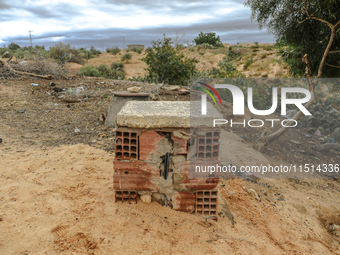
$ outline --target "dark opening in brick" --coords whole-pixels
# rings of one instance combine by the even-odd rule
[[[129,174],[129,172],[128,171],[124,171],[124,174]]]
[[[199,143],[200,145],[204,145],[205,143],[205,139],[199,139]]]
[[[131,133],[131,138],[137,138],[137,133]]]
[[[219,137],[220,135],[220,133],[218,132],[214,132],[214,137]]]
[[[213,139],[213,143],[215,144],[219,144],[218,140],[219,142],[219,140],[217,139]]]
[[[128,132],[124,132],[123,135],[124,138],[129,138],[129,133]]]
[[[212,139],[207,139],[206,142],[207,145],[211,145],[212,143]]]
[[[133,146],[131,146],[131,150],[130,148],[131,152],[137,152],[137,147]]]
[[[121,152],[117,152],[116,155],[116,159],[121,159],[122,157],[122,153]]]
[[[217,201],[217,199],[215,198],[211,198],[211,203],[216,203]]]
[[[124,146],[124,151],[128,151],[127,152],[129,151],[129,146]]]
[[[116,140],[116,144],[122,144],[122,140],[123,139],[119,138]]]
[[[204,148],[206,147],[203,146],[199,146],[199,151],[203,151],[204,153]]]
[[[123,146],[120,145],[116,146],[116,151],[120,151],[121,153],[122,149],[122,147]]]
[[[118,136],[122,136],[122,132],[116,131],[116,138]]]
[[[212,146],[211,148],[211,146],[206,146],[206,150],[209,151],[211,151]]]
[[[209,138],[213,137],[212,136],[212,133],[210,132],[208,133],[206,133],[206,137]]]
[[[124,153],[123,155],[123,159],[129,159],[129,153]]]
[[[137,159],[137,155],[135,153],[131,153],[131,159]]]
[[[136,139],[132,139],[131,141],[131,145],[137,145],[137,140]]]

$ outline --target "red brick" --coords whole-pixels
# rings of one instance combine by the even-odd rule
[[[180,147],[179,152],[178,150],[177,154],[187,154],[187,140],[178,138],[172,135],[171,138],[174,142],[175,143],[179,143]]]
[[[173,207],[174,210],[186,212],[191,213],[195,210],[195,195],[188,191],[184,192],[176,192],[174,196],[172,197]]]
[[[161,139],[165,139],[164,137],[160,135],[155,131],[143,131],[139,137],[140,150],[139,157],[140,160],[149,160],[150,155],[157,150],[158,143]]]

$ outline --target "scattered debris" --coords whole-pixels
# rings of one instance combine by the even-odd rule
[[[22,110],[19,110],[16,112],[20,113],[24,113],[26,111]]]
[[[39,84],[33,83],[32,82],[31,86],[35,86],[35,87],[39,86]]]
[[[127,88],[127,91],[131,92],[136,93],[140,92],[141,88],[142,87],[129,87],[131,88]]]
[[[100,115],[99,120],[101,122],[105,122],[106,118],[107,118],[107,114],[105,113],[104,113]]]
[[[292,140],[289,141],[297,145],[301,145],[302,144],[298,141]]]
[[[77,128],[73,131],[76,133],[80,132],[81,131]]]

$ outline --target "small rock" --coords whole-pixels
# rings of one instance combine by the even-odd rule
[[[80,132],[81,131],[77,128],[73,131],[76,133]]]
[[[155,94],[150,94],[150,98],[153,100],[158,100],[158,96]]]
[[[135,93],[137,93],[142,89],[139,87],[131,87],[127,89],[127,91]]]
[[[261,201],[260,197],[258,195],[255,190],[251,189],[250,188],[247,192],[253,196],[253,198],[254,198],[259,201]]]
[[[98,141],[96,140],[92,140],[92,143],[96,143]]]
[[[147,203],[151,203],[151,195],[141,195],[140,198],[142,201],[142,202]]]
[[[26,111],[22,110],[18,110],[18,113],[24,113]]]

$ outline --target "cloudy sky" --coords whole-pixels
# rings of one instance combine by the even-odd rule
[[[204,0],[128,0],[39,0],[0,0],[0,45],[8,44],[14,42],[22,46],[29,46],[29,30],[33,31],[33,45],[40,45],[51,46],[59,42],[70,43],[75,47],[88,47],[92,45],[99,49],[115,46],[123,48],[123,37],[125,37],[125,44],[144,44],[149,46],[152,40],[160,39],[164,33],[168,36],[175,37],[176,33],[185,33],[184,40],[192,42],[199,32],[215,32],[221,37],[222,42],[234,44],[238,42],[273,42],[273,36],[268,34],[266,30],[259,30],[256,22],[250,20],[251,10],[243,5],[244,0],[225,0],[221,1],[215,0],[208,1]]]

